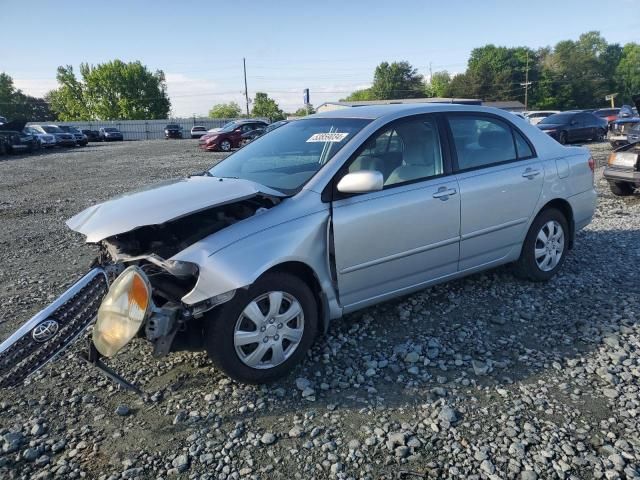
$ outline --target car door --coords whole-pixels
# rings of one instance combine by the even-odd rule
[[[451,170],[446,149],[442,147],[439,123],[435,116],[420,116],[393,123],[372,136],[361,148],[343,170],[342,174],[363,170],[377,170],[384,174],[384,188],[379,191],[335,198],[332,203],[332,223],[335,264],[340,300],[346,312],[419,287],[431,281],[456,272],[459,252],[460,204],[459,188]]]
[[[501,262],[518,252],[526,234],[526,229],[542,191],[544,169],[531,144],[515,126],[504,119],[488,114],[448,114],[448,121],[452,140],[455,169],[460,192],[461,210],[461,230],[459,270],[463,271]]]

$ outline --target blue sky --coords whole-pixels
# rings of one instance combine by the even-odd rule
[[[275,98],[287,112],[302,106],[302,88],[310,88],[312,104],[343,98],[352,90],[370,85],[374,68],[381,61],[407,60],[428,76],[430,63],[434,71],[445,69],[452,73],[464,71],[470,50],[487,43],[509,46],[523,45],[535,48],[554,44],[559,40],[572,39],[589,30],[599,30],[609,42],[624,43],[640,39],[640,0],[620,0],[617,4],[618,13],[609,14],[610,7],[601,0],[549,0],[417,1],[406,0],[336,1],[203,1],[180,0],[80,2],[1,0],[3,41],[0,47],[0,71],[6,71],[26,93],[39,96],[56,86],[55,71],[58,65],[72,64],[76,69],[82,61],[94,64],[117,58],[127,61],[140,60],[150,68],[164,70],[175,116],[205,115],[212,104],[234,100],[243,105],[242,57],[246,57],[249,92],[265,91]]]

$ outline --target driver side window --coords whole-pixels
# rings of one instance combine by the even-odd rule
[[[417,120],[401,121],[368,139],[363,149],[349,166],[349,173],[366,170],[376,170],[382,173],[385,187],[433,177],[443,173],[443,160],[437,127],[435,120],[422,118]]]

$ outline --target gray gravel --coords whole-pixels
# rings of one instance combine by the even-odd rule
[[[328,335],[318,340],[304,364],[283,381],[263,387],[236,384],[211,367],[204,353],[180,353],[161,361],[152,359],[145,343],[135,343],[108,363],[150,393],[149,403],[119,389],[75,358],[73,351],[41,371],[20,388],[0,392],[0,478],[81,478],[304,479],[339,478],[392,479],[403,471],[415,473],[401,478],[532,479],[640,478],[640,382],[640,196],[624,199],[612,197],[600,173],[610,147],[594,143],[591,147],[600,166],[596,176],[600,202],[594,222],[581,233],[560,274],[545,285],[516,280],[505,267],[372,307],[333,324]],[[0,338],[4,338],[85,271],[94,252],[64,226],[63,220],[93,203],[155,181],[199,171],[222,156],[198,151],[193,140],[96,145],[0,162]]]

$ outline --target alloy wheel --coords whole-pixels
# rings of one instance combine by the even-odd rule
[[[231,144],[228,140],[224,140],[220,145],[221,149],[224,151],[230,151],[231,149]]]
[[[263,294],[249,302],[240,315],[234,329],[234,347],[239,358],[246,366],[257,369],[268,369],[276,367],[284,362],[292,355],[299,345],[302,339],[304,331],[304,313],[300,302],[293,296],[286,292],[278,291],[273,291]]]
[[[534,254],[536,263],[539,269],[546,272],[553,270],[559,263],[563,256],[565,245],[564,231],[559,222],[552,220],[544,224],[538,233],[535,243],[535,250]]]

